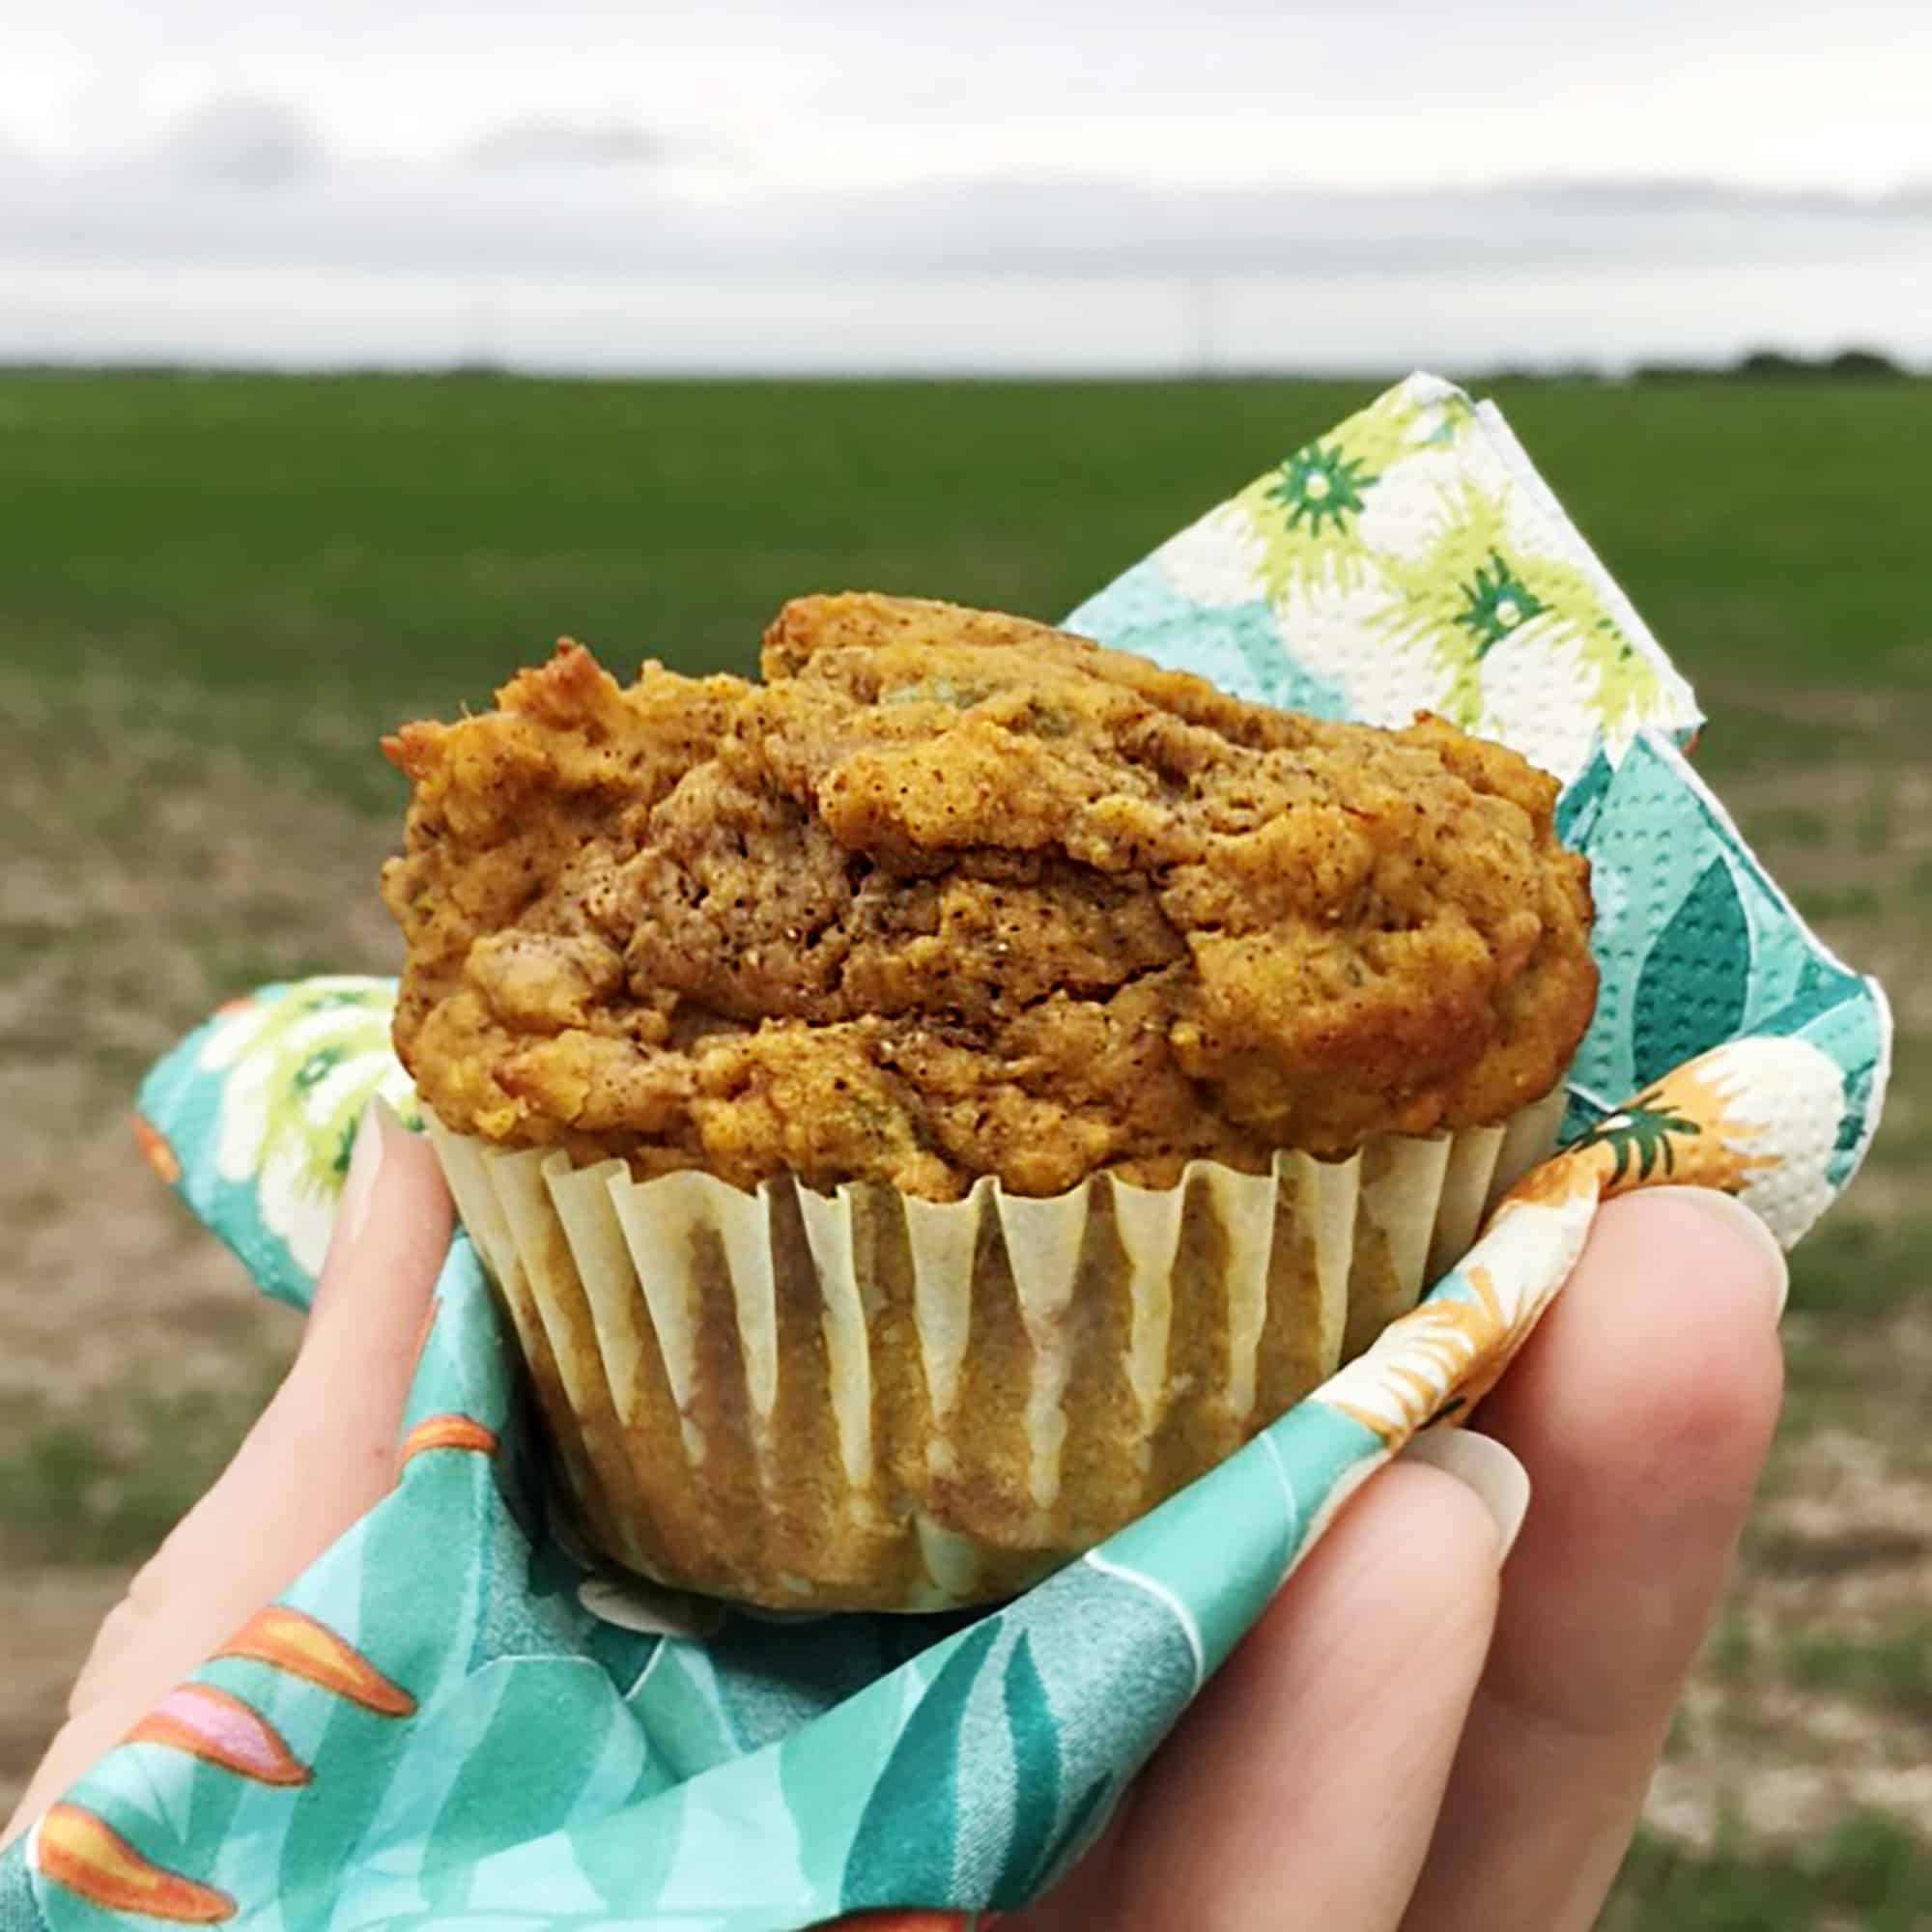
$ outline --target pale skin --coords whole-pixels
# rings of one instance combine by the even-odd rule
[[[1336,1932],[1462,1932],[1504,1926],[1577,1932],[1593,1923],[1627,1845],[1687,1673],[1719,1603],[1781,1399],[1776,1320],[1785,1279],[1775,1249],[1710,1198],[1671,1189],[1608,1205],[1574,1277],[1475,1424],[1527,1470],[1531,1500],[1505,1564],[1495,1516],[1469,1484],[1423,1463],[1400,1461],[1367,1484],[1153,1759],[1104,1839],[1049,1899],[1002,1922],[1013,1932],[1321,1926]],[[451,1224],[451,1208],[427,1146],[371,1117],[297,1362],[234,1462],[168,1539],[104,1623],[70,1700],[70,1714],[5,1833],[13,1836],[394,1483],[396,1435],[422,1321]]]

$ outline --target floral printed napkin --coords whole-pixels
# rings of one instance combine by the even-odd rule
[[[0,1925],[44,1932],[165,1921],[274,1927],[581,1925],[668,1932],[783,1932],[828,1922],[965,1932],[1036,1896],[1098,1831],[1135,1772],[1355,1487],[1422,1426],[1453,1425],[1495,1379],[1573,1265],[1601,1199],[1634,1187],[1690,1181],[1740,1194],[1789,1245],[1849,1180],[1877,1124],[1889,1036],[1883,997],[1812,938],[1682,755],[1699,722],[1693,697],[1491,409],[1418,376],[1252,484],[1074,611],[1070,626],[1273,703],[1390,723],[1425,706],[1519,748],[1564,779],[1563,833],[1593,858],[1604,997],[1572,1076],[1564,1151],[1519,1183],[1470,1255],[1371,1349],[1221,1467],[1022,1598],[988,1614],[781,1619],[678,1597],[597,1569],[554,1517],[510,1348],[467,1238],[450,1247],[408,1407],[397,1489],[136,1728],[0,1861]],[[149,1076],[138,1129],[151,1162],[275,1296],[306,1304],[356,1125],[374,1092],[413,1113],[409,1082],[388,1050],[389,981],[330,978],[266,989],[217,1014]]]

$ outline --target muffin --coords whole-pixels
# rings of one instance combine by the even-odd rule
[[[575,644],[509,683],[491,715],[404,727],[384,748],[413,782],[405,854],[385,867],[383,893],[408,942],[394,1039],[419,1089],[461,1211],[511,1316],[587,1534],[612,1558],[661,1581],[782,1608],[924,1608],[1007,1595],[1096,1542],[1225,1457],[1364,1347],[1472,1237],[1487,1201],[1549,1144],[1562,1075],[1594,1008],[1586,865],[1554,838],[1555,782],[1510,752],[1426,718],[1397,732],[1285,714],[1025,619],[913,600],[849,594],[790,603],[765,636],[762,682],[680,676],[651,664],[624,690]]]

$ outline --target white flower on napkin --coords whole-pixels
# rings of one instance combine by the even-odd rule
[[[413,1087],[388,1044],[394,994],[390,982],[357,976],[334,976],[308,980],[287,992],[269,991],[224,1009],[197,1057],[201,1067],[229,1070],[221,1097],[215,1169],[226,1181],[254,1184],[261,1222],[284,1242],[298,1264],[312,1274],[320,1268],[357,1125],[370,1099],[380,1094],[409,1121],[416,1115]]]

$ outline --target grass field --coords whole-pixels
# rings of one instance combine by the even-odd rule
[[[372,741],[404,715],[483,702],[501,675],[569,631],[619,665],[654,653],[686,668],[748,665],[764,619],[792,592],[874,584],[1055,615],[1178,526],[1370,396],[1370,384],[554,384],[493,378],[292,380],[0,375],[0,1119],[34,1122],[0,1175],[0,1805],[42,1744],[93,1625],[128,1572],[225,1455],[290,1347],[290,1328],[160,1194],[127,1146],[122,1114],[140,1067],[218,1000],[262,979],[319,967],[387,969],[395,952],[372,887],[401,796]],[[1845,956],[1887,977],[1902,1027],[1895,1097],[1869,1172],[1800,1263],[1788,1330],[1793,1399],[1730,1605],[1692,1690],[1610,1918],[1617,1929],[1932,1925],[1932,973],[1920,955],[1932,904],[1932,628],[1921,587],[1928,521],[1918,467],[1932,437],[1932,384],[1658,386],[1531,384],[1495,391],[1538,463],[1703,694],[1716,722],[1699,757],[1769,861]]]

